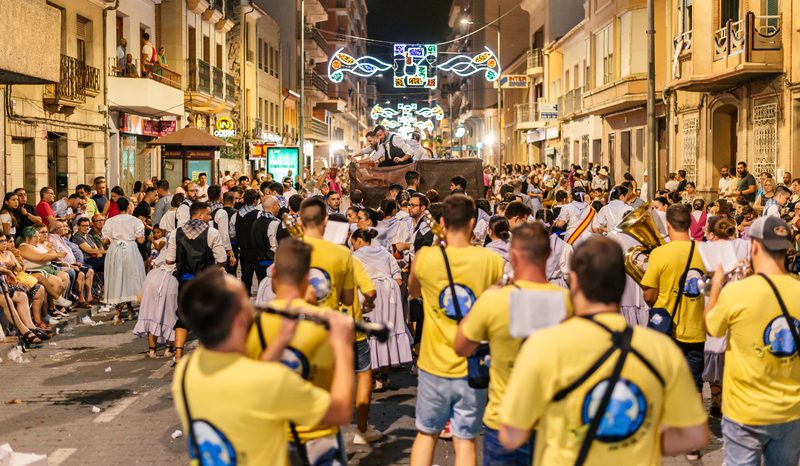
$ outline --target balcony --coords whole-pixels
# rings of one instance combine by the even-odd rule
[[[306,118],[304,123],[305,132],[304,136],[309,139],[319,141],[327,141],[329,138],[329,125],[323,121],[311,116],[310,118]]]
[[[305,86],[307,90],[311,90],[313,92],[318,92],[317,100],[324,100],[327,98],[328,88],[328,82],[320,75],[317,72],[313,71],[305,73]]]
[[[75,107],[85,102],[87,95],[92,97],[97,95],[100,90],[100,70],[90,66],[75,58],[61,54],[60,63],[60,78],[58,83],[45,85],[44,100],[47,103],[62,106]]]
[[[188,90],[192,92],[198,92],[210,94],[211,90],[211,72],[209,63],[198,59],[195,60],[189,59],[187,65]]]
[[[261,139],[264,128],[262,120],[258,118],[254,118],[256,119],[251,119],[252,125],[251,138],[256,139]]]
[[[647,86],[647,73],[636,73],[613,81],[602,86],[583,93],[582,102],[583,109],[588,113],[599,115],[606,115],[646,104]],[[657,90],[656,99],[660,99],[661,92]]]
[[[211,67],[212,75],[212,85],[213,83],[212,91],[212,95],[220,99],[220,100],[224,99],[225,94],[224,85],[224,74],[221,69],[215,67]]]
[[[235,103],[236,99],[236,88],[234,76],[228,73],[225,73],[225,86],[226,90],[225,95],[225,100],[231,103]]]
[[[544,59],[543,54],[541,49],[532,49],[527,52],[527,65],[526,74],[533,77],[538,77],[543,75],[544,71]]]
[[[305,9],[307,21],[312,24],[325,21],[328,19],[328,15],[327,11],[328,7],[328,0],[307,0],[305,3]]]
[[[324,62],[328,60],[328,43],[317,28],[311,28],[305,32],[305,41],[306,53],[309,59],[312,59],[316,62]]]
[[[180,74],[166,68],[156,67],[146,77],[142,77],[136,59],[124,69],[119,64],[116,57],[109,57],[108,62],[108,100],[110,109],[128,112],[132,111],[145,116],[158,116],[166,114],[179,116],[183,114],[183,93]]]
[[[188,59],[187,64],[187,88],[184,98],[184,102],[187,107],[199,111],[214,113],[220,112],[223,106],[230,108],[230,104],[235,101],[235,90],[233,77],[229,77],[220,69],[211,65],[205,61],[197,59]],[[226,87],[234,91],[225,92]]]
[[[559,117],[569,119],[573,117],[581,115],[583,111],[583,86],[569,91],[558,99],[558,105],[556,110],[559,115]]]
[[[673,42],[673,53],[679,56],[678,62],[672,64],[672,80],[669,86],[680,90],[700,92],[714,92],[737,86],[751,80],[782,73],[784,65],[781,36],[782,20],[781,15],[767,16],[759,16],[749,11],[741,21],[727,21],[724,27],[701,36],[699,31],[694,31],[694,37],[689,36],[688,46],[687,41],[676,38]],[[699,48],[709,47],[708,55],[699,55]]]
[[[515,106],[515,129],[519,130],[536,129],[545,127],[547,123],[558,119],[559,115],[559,105],[541,101],[537,103],[532,103],[520,104]]]

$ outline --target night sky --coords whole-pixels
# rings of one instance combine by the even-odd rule
[[[366,0],[368,9],[367,22],[367,30],[369,38],[399,43],[436,43],[445,40],[449,31],[447,24],[448,15],[452,0]],[[369,53],[387,62],[391,62],[391,49],[389,45],[369,43],[368,47]],[[378,89],[381,94],[397,93],[391,83],[391,70],[377,80]]]

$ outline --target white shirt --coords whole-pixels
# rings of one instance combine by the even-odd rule
[[[726,194],[730,188],[733,184],[734,178],[729,176],[728,178],[721,177],[718,182],[718,190],[720,195]]]
[[[226,263],[227,257],[224,246],[221,239],[220,233],[215,227],[209,227],[207,233],[207,245],[212,251],[216,264]],[[166,261],[174,263],[176,258],[176,234],[169,235],[167,244]]]
[[[385,141],[377,145],[377,149],[375,151],[369,158],[370,161],[379,162],[384,159],[391,139],[391,145],[401,150],[405,156],[405,154],[409,154],[414,155],[414,152],[405,139],[403,139],[399,134],[392,133],[387,136]]]
[[[618,199],[615,199],[608,203],[606,206],[602,207],[593,220],[593,228],[604,229],[607,233],[613,230],[627,213],[632,210],[631,206]]]
[[[547,260],[546,267],[547,280],[551,283],[562,287],[567,288],[566,278],[570,271],[569,266],[574,248],[556,235],[550,235],[551,253]]]
[[[176,229],[176,216],[177,210],[168,210],[161,218],[160,222],[158,224],[161,229],[168,233]]]
[[[227,213],[224,208],[220,208],[216,213],[213,219],[214,224],[219,233],[221,242],[223,243],[224,248],[226,252],[232,250],[229,229],[229,218]]]
[[[208,185],[204,186],[197,184],[198,201],[208,202],[208,198],[207,193]]]
[[[182,227],[190,218],[190,209],[191,201],[187,200],[177,208],[175,216],[176,220],[175,226],[178,228]]]
[[[408,145],[412,151],[413,160],[416,161],[430,158],[427,150],[422,146],[420,142],[413,139],[409,139],[411,140],[406,141]]]
[[[566,239],[570,237],[574,231],[576,231],[579,226],[588,214],[591,207],[589,204],[577,201],[574,201],[569,204],[562,206],[557,220],[562,220],[566,222],[564,238]],[[592,236],[591,225],[584,230],[584,232],[573,243],[573,247]]]
[[[781,206],[777,204],[772,204],[763,212],[762,216],[767,217],[771,216],[779,218],[781,217]]]
[[[144,224],[137,218],[125,213],[121,213],[111,218],[107,219],[103,227],[102,232],[103,237],[112,241],[127,241],[131,242],[136,240],[136,238],[142,238],[145,236],[144,231]]]

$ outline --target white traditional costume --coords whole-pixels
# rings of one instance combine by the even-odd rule
[[[102,230],[103,236],[111,241],[104,265],[105,279],[104,285],[105,295],[104,303],[113,305],[136,301],[141,292],[145,274],[142,257],[137,247],[136,238],[144,238],[144,224],[137,218],[126,213],[122,213],[107,220]]]

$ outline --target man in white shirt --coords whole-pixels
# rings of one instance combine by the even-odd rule
[[[197,200],[203,202],[208,202],[208,198],[207,191],[208,187],[207,182],[207,173],[201,173],[198,175],[197,194]]]
[[[628,205],[626,202],[629,192],[627,187],[619,185],[613,188],[610,194],[611,199],[609,203],[601,208],[593,220],[592,230],[596,233],[602,234],[606,234],[614,229],[628,212],[632,210],[632,206]]]
[[[406,141],[409,147],[411,148],[413,157],[413,161],[417,161],[430,158],[430,156],[426,148],[421,145],[421,134],[415,131],[411,136],[411,139]]]
[[[394,166],[402,164],[411,163],[413,158],[413,150],[403,138],[397,134],[388,132],[385,127],[378,125],[374,131],[377,142],[377,149],[374,154],[368,160],[379,162],[379,166]]]
[[[724,166],[720,168],[720,173],[721,177],[718,182],[718,192],[720,197],[725,197],[728,193],[730,188],[735,185],[734,179],[730,174],[728,166]]]
[[[293,187],[292,183],[292,179],[289,175],[283,179],[283,195],[284,199],[288,202],[289,198],[293,195],[297,194],[297,191]]]
[[[190,208],[193,203],[198,201],[198,189],[196,183],[190,182],[185,189],[186,198],[176,211],[176,228],[181,228],[190,218]]]
[[[150,36],[146,32],[142,34],[143,45],[141,51],[141,65],[142,76],[145,77],[150,73],[153,63],[157,61],[156,55],[156,51],[153,45],[149,41]]]
[[[762,215],[765,216],[773,216],[779,218],[781,217],[781,213],[792,195],[790,190],[784,186],[778,186],[772,199],[768,200]]]

